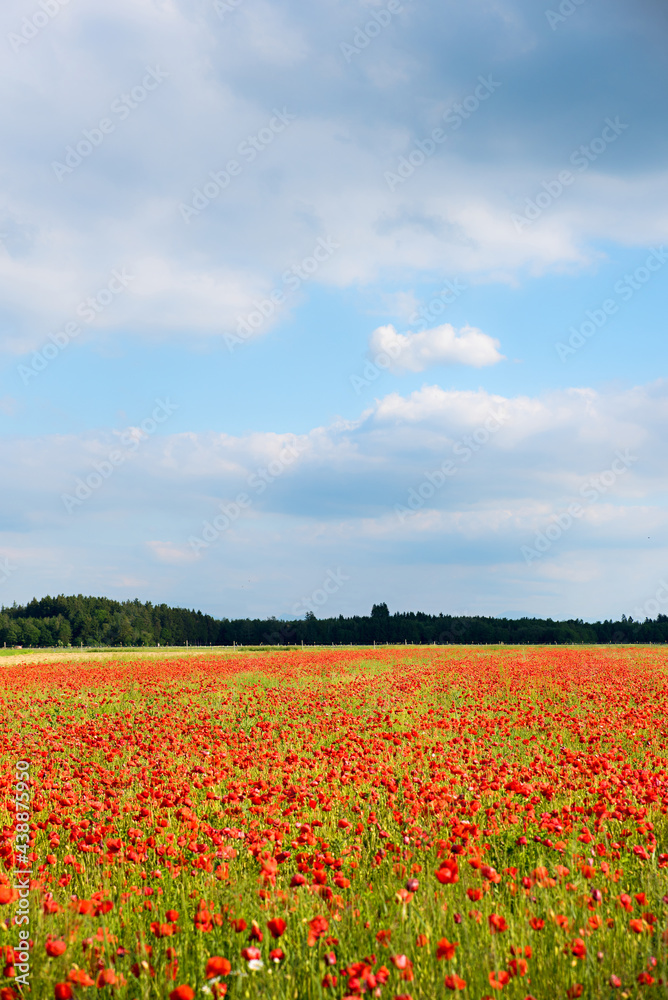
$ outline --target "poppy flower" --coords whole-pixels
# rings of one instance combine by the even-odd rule
[[[466,981],[458,976],[457,974],[451,974],[445,977],[444,984],[448,990],[464,990],[466,987]]]
[[[76,985],[84,987],[95,985],[94,981],[84,969],[72,969],[68,974],[68,980]]]
[[[195,991],[190,985],[185,984],[177,987],[169,993],[169,1000],[194,1000],[195,996]]]
[[[329,924],[327,919],[323,917],[314,917],[309,923],[309,930],[307,938],[307,944],[309,947],[313,947],[319,938],[325,934],[329,928]]]
[[[231,964],[225,957],[213,956],[208,959],[205,972],[206,979],[210,979],[219,976],[227,976],[231,970]]]
[[[18,856],[33,871],[31,888],[45,929],[37,948],[53,972],[71,954],[83,967],[52,976],[74,993],[122,994],[126,965],[135,977],[135,992],[167,996],[189,977],[179,966],[209,936],[193,993],[204,983],[213,1000],[234,992],[231,965],[249,974],[267,964],[266,975],[296,977],[290,992],[352,998],[405,997],[419,975],[403,948],[435,948],[415,962],[466,968],[477,961],[476,939],[495,934],[494,984],[484,983],[473,1000],[510,995],[520,1000],[558,949],[550,995],[585,997],[588,987],[573,984],[578,961],[614,995],[650,991],[661,971],[668,896],[643,874],[655,858],[663,876],[668,868],[662,811],[668,798],[668,765],[661,735],[664,680],[660,652],[639,648],[625,651],[558,648],[456,653],[379,648],[372,654],[378,669],[367,670],[368,650],[299,650],[251,656],[213,654],[147,660],[133,655],[114,664],[75,663],[37,664],[4,674],[5,758],[25,744],[40,772],[27,848],[19,853],[9,828],[0,831],[0,917],[14,901],[11,872]],[[17,1000],[18,950],[0,944],[0,1000]],[[319,951],[309,964],[275,946],[288,931]],[[232,961],[213,954],[234,931],[242,935]],[[433,989],[439,997],[467,986],[454,972]],[[455,688],[461,711],[450,711],[440,695]],[[25,685],[40,692],[26,714]],[[616,944],[626,933],[628,948],[620,966]],[[341,950],[333,933],[339,921],[346,930]],[[442,937],[456,925],[462,944]],[[132,928],[132,938],[113,939],[122,927]],[[116,884],[113,900],[101,887]]]
[[[118,984],[118,979],[113,968],[99,970],[96,982],[97,989],[100,989],[106,986],[114,986]]]
[[[512,978],[517,977],[524,977],[528,971],[528,964],[526,960],[522,958],[514,958],[509,963],[508,971]]]
[[[457,947],[459,946],[457,942],[449,942],[444,936],[437,944],[436,954],[437,960],[444,960],[442,959],[450,960],[454,958]]]
[[[510,980],[511,977],[508,971],[501,970],[497,972],[491,971],[488,977],[490,986],[494,989],[501,990]]]
[[[435,874],[438,881],[443,884],[453,884],[459,881],[458,863],[454,857],[449,859],[444,859]]]
[[[578,937],[572,942],[570,950],[571,950],[572,954],[578,958],[582,958],[586,957],[587,951],[585,943],[583,939]]]

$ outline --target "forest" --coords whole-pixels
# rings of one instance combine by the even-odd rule
[[[580,619],[561,621],[525,617],[517,619],[410,612],[390,612],[385,603],[374,604],[370,614],[318,619],[311,611],[301,620],[257,619],[217,619],[202,612],[131,600],[119,602],[106,597],[62,596],[33,599],[26,606],[0,607],[0,647],[106,646],[166,646],[207,645],[218,646],[366,644],[378,643],[441,644],[502,644],[659,643],[668,642],[668,615],[637,622],[623,614],[621,620],[587,623]]]

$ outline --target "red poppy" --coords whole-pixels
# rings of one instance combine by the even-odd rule
[[[309,947],[313,947],[319,938],[325,934],[329,928],[329,924],[327,919],[323,917],[314,917],[309,924],[309,932],[307,938],[307,944]]]
[[[517,977],[524,977],[528,971],[528,964],[526,960],[522,958],[517,958],[510,961],[508,970],[512,978]]]
[[[231,964],[225,957],[213,956],[208,959],[205,972],[206,979],[210,979],[219,976],[227,976],[231,970]]]
[[[194,1000],[195,996],[195,990],[189,985],[185,984],[177,987],[169,993],[169,1000]]]
[[[572,942],[570,950],[571,950],[572,954],[578,958],[585,958],[587,953],[587,949],[585,943],[583,939],[578,937]]]
[[[458,864],[454,857],[449,859],[444,859],[435,874],[439,882],[443,884],[453,884],[459,881]]]
[[[273,938],[277,939],[281,937],[285,931],[287,924],[281,917],[268,920],[267,926]]]
[[[495,972],[489,972],[489,985],[494,989],[500,990],[510,981],[511,977],[509,972],[502,970]]]
[[[84,987],[95,985],[94,981],[84,969],[72,969],[68,974],[68,980],[77,985]]]
[[[451,974],[445,977],[444,983],[447,989],[452,990],[464,990],[466,987],[466,981],[458,976],[457,974]]]
[[[457,942],[449,942],[444,936],[437,944],[436,954],[437,960],[441,960],[445,959],[450,960],[454,958],[457,947],[459,946]]]

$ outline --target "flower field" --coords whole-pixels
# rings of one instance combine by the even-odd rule
[[[294,1000],[372,997],[424,1000],[449,996],[522,999],[668,997],[668,654],[661,648],[400,648],[300,651],[125,661],[0,665],[3,726],[0,747],[0,1000],[16,998],[254,998]]]

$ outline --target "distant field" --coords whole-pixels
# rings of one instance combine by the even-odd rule
[[[69,647],[50,649],[31,648],[17,649],[0,649],[0,658],[10,658],[12,662],[49,663],[73,661],[137,660],[138,658],[147,659],[170,657],[224,657],[291,649],[296,647],[239,647],[180,646],[174,647],[160,647]]]
[[[447,996],[548,1000],[667,997],[668,969],[668,651],[658,647],[401,647],[375,649],[233,650],[183,649],[31,652],[0,670],[3,725],[0,735],[0,962],[0,999],[13,1000],[21,973],[27,968],[33,997],[62,1000],[108,995],[123,1000],[235,998],[277,1000],[433,1000]],[[28,913],[32,948],[21,950],[17,918]],[[18,895],[24,869],[31,869],[29,903]]]
[[[22,648],[0,648],[0,658],[10,658],[14,662],[44,663],[86,660],[98,661],[164,657],[223,657],[254,654],[274,654],[278,652],[306,650],[310,652],[321,650],[384,650],[395,649],[400,652],[406,648],[414,650],[472,650],[525,652],[540,649],[550,650],[556,648],[552,645],[546,646],[510,645],[500,644],[458,646],[454,644],[440,646],[430,645],[379,644],[373,645],[280,646],[272,645],[229,646],[217,647],[202,646],[146,647],[104,647]],[[626,649],[631,650],[654,649],[656,645],[651,644],[606,645],[589,645],[559,646],[558,649]]]
[[[246,651],[246,648],[236,647],[182,647],[93,647],[71,647],[44,649],[37,648],[9,649],[0,649],[0,657],[9,657],[13,659],[28,662],[62,662],[70,660],[129,659],[161,657],[168,656],[219,656],[234,655]]]
[[[0,657],[10,657],[12,662],[43,663],[87,660],[94,661],[121,660],[131,660],[161,657],[223,657],[254,654],[275,654],[282,651],[301,650],[302,646],[256,646],[216,647],[203,646],[147,647],[110,647],[90,648],[68,647],[52,649],[27,648],[21,649],[0,649]],[[358,649],[395,648],[402,650],[406,648],[403,644],[397,647],[383,646],[307,646],[303,648],[309,651],[338,649],[345,650]],[[435,647],[421,646],[408,646],[413,649],[426,649]],[[490,649],[497,647],[479,647]]]

